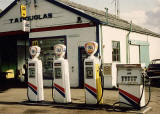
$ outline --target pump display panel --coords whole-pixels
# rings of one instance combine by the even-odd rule
[[[29,78],[34,78],[35,76],[35,68],[29,68]]]
[[[61,79],[62,77],[62,73],[61,68],[55,68],[55,72],[54,70],[55,74],[55,79]]]
[[[86,62],[85,65],[93,65],[93,62]]]
[[[92,79],[93,77],[93,67],[86,67],[86,78],[88,79]]]

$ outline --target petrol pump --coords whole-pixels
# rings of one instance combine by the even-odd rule
[[[56,59],[53,63],[54,80],[53,83],[54,88],[53,93],[53,99],[55,103],[70,103],[71,101],[70,85],[69,76],[69,69],[68,60],[66,59],[64,59],[65,54],[66,50],[66,46],[61,44],[58,44],[54,46],[54,50],[56,55]]]
[[[86,104],[101,104],[103,103],[102,92],[102,86],[101,79],[99,75],[100,62],[98,58],[93,55],[96,53],[96,52],[98,48],[98,44],[95,42],[92,41],[85,44],[85,50],[89,56],[89,57],[84,60],[84,79],[85,95],[85,100]]]
[[[38,59],[38,58],[40,54],[41,48],[37,46],[31,46],[29,50],[31,57],[32,58],[28,60],[28,89],[27,94],[29,102],[30,101],[36,101],[34,102],[42,101],[44,100],[43,85],[42,67],[42,61]]]
[[[120,107],[133,108],[139,109],[144,106],[145,106],[145,91],[144,78],[142,74],[142,69],[140,64],[119,64],[118,66],[117,64],[118,81],[119,98],[119,102],[118,103]]]

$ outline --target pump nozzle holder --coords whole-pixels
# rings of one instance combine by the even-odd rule
[[[32,56],[32,60],[34,58],[38,58],[40,54],[41,48],[38,46],[31,46],[29,49],[30,55]]]
[[[91,41],[89,43],[88,41],[85,45],[85,50],[88,55],[92,56],[97,52],[98,46],[97,42]]]
[[[66,52],[66,46],[62,44],[58,44],[54,46],[54,51],[57,57],[60,58],[64,58],[64,56]]]

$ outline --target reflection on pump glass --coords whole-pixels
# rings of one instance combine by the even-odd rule
[[[61,68],[55,68],[55,78],[58,79],[62,78]]]
[[[33,77],[34,79],[35,75],[35,68],[29,68],[29,77]]]
[[[91,67],[86,67],[87,74],[86,78],[93,78],[93,68]]]

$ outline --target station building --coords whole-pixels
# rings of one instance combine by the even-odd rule
[[[0,72],[6,72],[11,69],[13,70],[14,78],[18,78],[26,74],[24,66],[29,58],[29,46],[33,45],[37,45],[41,47],[41,53],[40,57],[43,63],[43,72],[44,86],[51,86],[51,82],[53,75],[53,70],[54,53],[53,46],[56,44],[65,44],[67,48],[66,57],[69,61],[69,65],[70,81],[71,87],[83,87],[84,81],[84,66],[83,62],[87,55],[84,48],[84,44],[89,41],[96,41],[99,46],[98,51],[96,54],[97,57],[102,60],[104,73],[104,88],[112,88],[116,87],[117,73],[116,64],[127,64],[131,63],[136,64],[144,64],[147,66],[152,59],[156,59],[160,58],[160,53],[158,53],[158,49],[160,49],[160,35],[151,31],[134,24],[110,14],[106,10],[106,12],[92,8],[72,2],[68,0],[39,0],[36,2],[32,0],[28,1],[24,0],[24,1],[19,2],[15,0],[4,10],[0,14]],[[29,21],[30,32],[23,32],[22,21],[24,20],[21,16],[20,11],[20,5],[24,3],[27,7],[27,17],[24,19]]]

